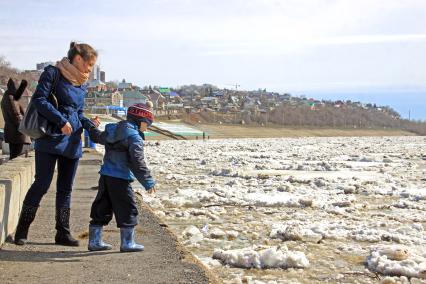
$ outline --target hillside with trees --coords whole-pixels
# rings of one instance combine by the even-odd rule
[[[4,88],[7,84],[7,82],[9,78],[13,78],[18,81],[22,80],[23,79],[27,80],[29,82],[28,86],[29,90],[33,91],[37,83],[38,77],[40,74],[35,72],[29,71],[21,71],[13,67],[9,61],[7,61],[5,57],[0,55],[0,88]]]
[[[149,87],[141,88],[132,85],[133,90],[148,93],[157,93],[156,99],[162,98],[160,108],[160,99],[155,105],[158,116],[163,115],[179,118],[188,123],[194,124],[199,123],[210,123],[241,124],[255,126],[265,126],[319,128],[359,129],[400,129],[426,136],[426,122],[402,119],[396,111],[387,106],[378,106],[372,102],[366,103],[347,101],[341,101],[319,100],[302,96],[293,96],[287,93],[281,94],[260,89],[253,91],[222,89],[210,84],[196,85],[192,84],[174,88]],[[18,81],[25,78],[29,83],[28,91],[30,95],[35,89],[40,72],[31,70],[22,72],[13,67],[4,57],[0,55],[0,97],[6,89],[6,85],[9,78],[13,78]],[[106,86],[113,88],[117,85],[112,82],[106,82]]]

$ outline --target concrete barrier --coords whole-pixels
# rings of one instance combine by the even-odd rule
[[[6,196],[6,189],[5,185],[1,184],[0,185],[0,247],[4,242],[5,237],[4,236],[6,232],[5,227],[7,227],[7,224],[8,218],[5,218],[5,212],[9,212],[9,209],[5,210]]]
[[[3,244],[8,236],[14,233],[22,206],[23,200],[31,184],[32,184],[35,172],[35,167],[34,154],[33,152],[27,157],[19,157],[0,166],[0,246]]]
[[[4,155],[9,155],[10,151],[9,153],[9,144],[5,142],[2,139],[2,145],[1,147],[3,156]]]

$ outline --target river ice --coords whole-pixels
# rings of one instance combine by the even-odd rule
[[[236,139],[197,141],[160,141],[158,146],[152,141],[146,142],[146,159],[153,174],[159,182],[157,195],[153,197],[143,193],[143,198],[196,256],[215,271],[227,283],[335,283],[377,283],[379,279],[393,283],[403,283],[407,280],[418,283],[426,282],[425,267],[426,229],[426,162],[421,158],[425,151],[426,141],[424,137],[343,137],[331,138]],[[405,250],[407,255],[405,259],[391,258],[392,250]]]

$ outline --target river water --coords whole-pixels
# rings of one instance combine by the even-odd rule
[[[158,184],[158,194],[154,197],[143,193],[143,197],[188,248],[226,283],[377,283],[381,280],[391,283],[425,282],[426,276],[426,162],[422,156],[426,148],[425,137],[342,137],[329,138],[235,139],[199,141],[161,141],[159,145],[152,141],[146,142],[146,159]],[[135,190],[143,192],[140,185],[135,183]]]

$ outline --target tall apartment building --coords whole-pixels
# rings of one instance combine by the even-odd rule
[[[89,80],[96,80],[100,81],[101,79],[101,72],[100,67],[99,65],[95,65],[93,68],[93,69],[89,77]]]
[[[100,71],[100,81],[105,83],[106,77],[105,71]]]

